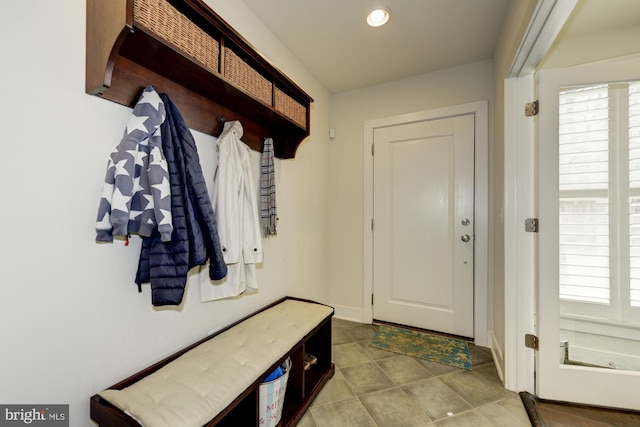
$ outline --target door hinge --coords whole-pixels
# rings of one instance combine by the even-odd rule
[[[371,219],[371,229],[373,232],[374,228],[374,219]]]
[[[528,232],[537,233],[539,230],[539,222],[538,218],[529,218],[525,219],[525,231]]]
[[[539,102],[540,101],[536,100],[535,101],[528,103],[525,104],[525,116],[530,117],[537,115],[539,112]]]
[[[371,155],[374,156],[374,144],[371,144]]]
[[[525,347],[530,348],[536,350],[538,350],[539,346],[539,341],[538,337],[532,334],[525,334]]]
[[[371,297],[371,305],[375,304],[374,303],[374,295],[372,292]]]

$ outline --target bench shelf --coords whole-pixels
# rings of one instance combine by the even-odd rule
[[[333,377],[336,368],[331,360],[331,321],[333,314],[333,308],[329,314],[274,363],[229,405],[218,413],[206,426],[259,426],[259,386],[268,375],[288,358],[292,360],[283,406],[282,416],[279,427],[295,426],[300,420],[326,382]],[[316,304],[310,301],[286,297],[204,339],[199,341],[140,372],[114,385],[108,389],[121,390],[134,384],[199,346],[227,331],[232,332],[233,327],[287,300],[301,301]],[[124,426],[139,426],[138,422],[98,394],[90,398],[90,411],[91,419],[101,426],[115,427]],[[305,352],[317,357],[317,362],[305,370],[303,361]]]

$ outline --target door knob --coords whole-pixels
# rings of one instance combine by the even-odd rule
[[[469,242],[471,238],[470,237],[468,234],[464,234],[461,236],[461,240],[464,242]]]

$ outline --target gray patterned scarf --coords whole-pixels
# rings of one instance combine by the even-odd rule
[[[265,237],[273,236],[277,235],[276,229],[277,217],[275,186],[274,148],[272,138],[265,138],[263,148],[261,159],[260,199],[261,211],[260,209],[261,225]]]

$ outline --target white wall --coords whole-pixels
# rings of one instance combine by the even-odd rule
[[[32,0],[4,2],[0,16],[0,95],[0,187],[3,198],[0,221],[3,226],[0,266],[0,343],[0,404],[70,404],[72,426],[88,426],[90,396],[191,342],[283,296],[292,295],[329,302],[329,193],[329,94],[241,2],[209,1],[215,10],[315,99],[311,120],[312,136],[301,145],[295,160],[277,161],[278,237],[265,241],[265,261],[259,272],[260,294],[230,301],[200,303],[198,286],[190,280],[181,307],[153,309],[147,284],[139,295],[134,280],[141,240],[133,238],[131,244],[95,244],[94,222],[108,155],[118,143],[131,109],[84,94],[85,0],[52,1]],[[214,159],[214,138],[194,132],[205,173],[211,178]]]
[[[336,310],[336,316],[361,321],[363,306],[363,162],[363,123],[368,120],[485,100],[489,100],[489,111],[493,109],[493,64],[491,60],[484,61],[413,77],[384,84],[331,95],[331,118],[330,127],[336,130],[336,137],[331,143],[331,222],[330,226],[331,240],[331,301]]]

